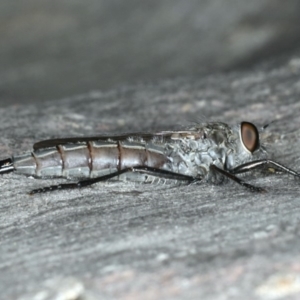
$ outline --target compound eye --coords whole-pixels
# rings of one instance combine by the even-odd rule
[[[242,142],[245,148],[252,153],[259,148],[259,134],[257,129],[255,125],[251,123],[247,122],[242,122],[241,125],[241,136]]]

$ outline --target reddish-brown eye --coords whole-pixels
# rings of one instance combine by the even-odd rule
[[[243,144],[247,150],[251,152],[252,154],[259,146],[259,134],[257,129],[255,125],[251,123],[247,122],[242,122],[241,125],[241,137]]]

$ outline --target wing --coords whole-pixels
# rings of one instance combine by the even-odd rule
[[[203,131],[198,129],[193,128],[189,130],[180,130],[164,131],[148,133],[141,132],[131,133],[126,133],[119,135],[105,135],[101,136],[81,137],[60,138],[45,140],[35,143],[33,146],[34,151],[41,149],[49,148],[67,144],[86,143],[92,141],[120,141],[129,140],[142,141],[142,140],[147,142],[152,140],[158,142],[159,140],[164,141],[169,139],[174,140],[182,139],[186,138],[191,139],[199,139],[203,137]]]
[[[71,144],[82,143],[86,143],[92,141],[105,141],[109,140],[118,141],[122,141],[132,139],[148,141],[154,139],[158,138],[163,139],[167,139],[171,137],[177,131],[161,131],[163,132],[151,133],[131,133],[119,135],[106,135],[102,136],[82,137],[59,138],[53,139],[45,140],[35,143],[33,146],[34,151],[47,148],[55,147],[59,145]]]

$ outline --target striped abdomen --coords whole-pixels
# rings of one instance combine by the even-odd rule
[[[164,148],[152,143],[147,143],[123,141],[90,141],[80,143],[64,144],[49,148],[36,150],[30,154],[19,156],[14,158],[14,165],[16,172],[37,177],[73,177],[80,178],[97,177],[130,167],[137,166],[147,166],[157,168],[161,168],[168,160],[164,153]]]

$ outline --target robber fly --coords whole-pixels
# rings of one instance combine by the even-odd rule
[[[260,143],[258,130],[256,126],[248,121],[232,126],[219,122],[198,124],[186,130],[172,131],[165,131],[153,133],[136,133],[112,136],[80,137],[44,140],[34,144],[32,152],[0,161],[0,173],[14,172],[39,178],[47,178],[60,177],[78,180],[71,183],[64,183],[32,190],[29,194],[42,193],[60,189],[81,188],[102,181],[126,175],[132,180],[147,181],[149,177],[155,177],[187,182],[188,184],[204,181],[219,184],[227,177],[253,192],[262,192],[266,190],[247,183],[236,175],[254,170],[263,167],[270,167],[277,171],[284,172],[300,178],[299,173],[281,164],[266,157],[266,151]]]

